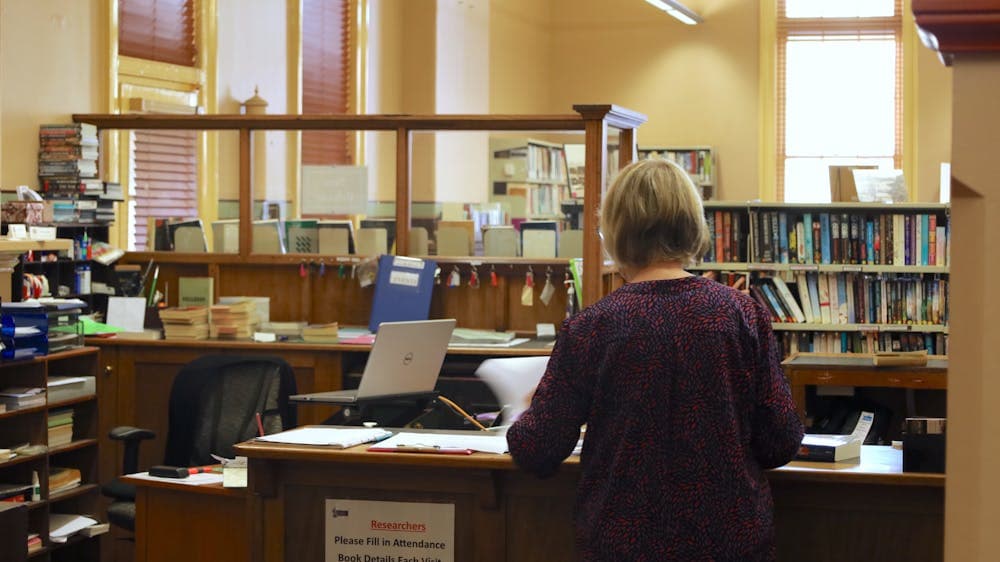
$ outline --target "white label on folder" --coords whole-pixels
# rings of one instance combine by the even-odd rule
[[[400,256],[393,257],[393,267],[403,267],[411,269],[423,270],[425,265],[424,261],[420,259]]]
[[[454,526],[455,516],[454,504],[447,503],[374,501],[338,499],[326,499],[325,504],[325,561],[330,562],[357,561],[399,561],[403,560],[449,562],[454,562],[455,538]]]
[[[419,274],[415,273],[398,271],[393,270],[390,274],[389,283],[393,285],[402,285],[412,287],[418,287],[419,283]]]

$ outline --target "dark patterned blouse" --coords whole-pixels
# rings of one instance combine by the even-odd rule
[[[770,560],[774,557],[772,499],[763,469],[783,465],[794,457],[804,432],[795,412],[767,312],[747,295],[701,276],[678,279],[630,283],[563,323],[546,371],[528,409],[507,433],[511,455],[519,467],[543,477],[554,473],[577,444],[581,425],[587,424],[575,517],[578,552],[583,560],[728,561]]]

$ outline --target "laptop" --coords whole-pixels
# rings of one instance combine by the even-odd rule
[[[288,398],[293,402],[328,404],[353,404],[361,402],[424,395],[433,393],[456,321],[452,319],[397,322],[384,322],[380,324],[359,385],[357,389],[294,395]]]

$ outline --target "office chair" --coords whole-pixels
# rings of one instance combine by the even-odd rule
[[[181,368],[172,385],[168,408],[168,431],[163,464],[173,466],[202,466],[216,463],[211,454],[232,458],[234,445],[252,438],[258,434],[256,414],[260,412],[265,433],[273,433],[297,426],[296,411],[287,398],[296,392],[294,372],[282,358],[265,356],[213,355],[198,357]],[[135,486],[116,480],[102,487],[103,494],[113,499],[108,509],[108,520],[113,524],[133,532],[135,525]],[[156,436],[148,429],[123,426],[111,429],[109,438],[124,442],[123,475],[138,472],[139,442]]]

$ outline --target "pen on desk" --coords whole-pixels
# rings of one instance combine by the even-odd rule
[[[264,430],[262,423],[262,420],[261,415],[258,411],[256,414],[256,421],[258,429],[258,436],[262,437],[265,435]]]

